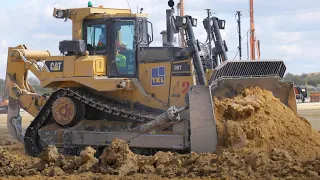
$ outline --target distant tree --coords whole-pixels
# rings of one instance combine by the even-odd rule
[[[292,78],[295,76],[293,74],[289,73],[287,73],[284,78],[284,79],[288,81],[292,81]]]
[[[287,73],[284,78],[284,80],[289,81],[295,82],[293,83],[296,85],[305,85],[307,84],[316,87],[319,83],[320,85],[320,74],[315,73],[311,75],[309,74],[304,73],[300,76],[298,75],[294,75],[290,73]]]
[[[305,79],[306,78],[308,77],[308,74],[303,73],[301,76],[301,78]]]
[[[292,81],[297,85],[305,85],[305,83],[304,79],[303,79],[299,76],[293,76]]]
[[[3,89],[5,85],[5,80],[1,79],[0,80],[0,88]]]
[[[40,86],[40,81],[37,79],[33,77],[29,77],[31,78],[28,78],[28,83],[32,86]]]
[[[29,78],[28,79],[28,83],[35,89],[38,94],[41,94],[48,93],[52,92],[52,89],[50,88],[43,88],[41,87],[40,82],[37,78],[31,77]],[[4,96],[5,80],[0,78],[0,96]]]
[[[4,96],[5,80],[0,78],[0,96]]]
[[[309,78],[308,77],[307,82],[308,85],[317,86],[317,80],[313,78]]]
[[[28,77],[28,82],[35,90],[38,94],[50,93],[52,90],[49,88],[42,88],[40,84],[40,82],[37,78],[31,77],[29,79]]]

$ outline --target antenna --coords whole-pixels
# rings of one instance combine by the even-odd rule
[[[131,12],[131,7],[129,1],[127,0],[127,3],[129,7],[129,8]]]
[[[254,60],[255,60],[255,35],[254,20],[254,13],[253,0],[250,0],[250,27],[251,33],[250,40],[251,54],[251,58],[249,59]]]
[[[252,31],[249,29],[246,34],[247,36],[247,60],[249,60],[249,38],[248,33]]]
[[[178,31],[180,31],[178,34],[179,42],[179,46],[184,47],[186,47],[186,43],[184,31],[182,28]],[[180,0],[178,4],[177,5],[177,10],[178,16],[184,16],[184,0]]]
[[[237,17],[236,21],[237,19],[238,29],[239,43],[238,49],[239,51],[239,58],[241,61],[242,55],[242,49],[241,44],[242,40],[241,33],[241,11],[237,11],[236,15]]]
[[[258,60],[260,60],[260,40],[257,40],[257,52]]]
[[[209,30],[208,28],[208,32],[207,36],[208,34],[209,44],[209,50],[210,64],[210,68],[213,69],[213,65],[212,52],[212,43],[211,45],[212,38],[211,34],[212,32],[211,25],[210,21],[211,22],[210,16],[212,15],[211,12],[211,10],[209,9],[205,9],[207,12],[208,26]]]

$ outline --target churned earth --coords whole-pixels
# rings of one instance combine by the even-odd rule
[[[271,92],[256,88],[248,88],[232,99],[214,99],[216,117],[219,135],[219,143],[218,150],[215,154],[211,153],[199,154],[194,153],[186,154],[180,154],[168,152],[158,152],[153,156],[143,156],[132,153],[126,143],[119,139],[115,139],[109,147],[105,149],[99,158],[94,158],[95,150],[89,147],[82,151],[80,156],[65,156],[58,153],[55,147],[50,146],[44,150],[39,158],[33,158],[25,155],[21,144],[14,140],[6,133],[0,133],[0,179],[136,179],[241,179],[320,179],[320,133],[312,127],[308,121],[292,111],[273,96]]]

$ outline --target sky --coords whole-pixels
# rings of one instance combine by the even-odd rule
[[[295,1],[289,0],[254,0],[254,5],[256,36],[260,41],[261,51],[261,59],[280,59],[284,61],[287,67],[287,72],[296,74],[320,72],[320,0],[314,0]],[[53,8],[75,8],[86,7],[88,1],[84,0],[9,0],[1,2],[0,13],[0,31],[0,77],[4,79],[6,71],[7,51],[9,47],[14,47],[20,44],[24,44],[30,49],[48,50],[54,55],[59,55],[59,41],[72,39],[71,21],[64,22],[64,20],[56,19],[52,16]],[[185,0],[185,14],[190,15],[198,19],[198,25],[195,29],[196,38],[202,43],[206,40],[206,34],[201,21],[206,17],[206,13],[205,9],[209,8],[218,18],[226,20],[226,29],[221,31],[223,39],[227,42],[229,59],[239,58],[239,56],[235,56],[238,50],[238,42],[237,23],[235,17],[236,11],[242,11],[242,58],[247,60],[247,35],[246,33],[249,29],[249,0]],[[165,30],[165,10],[168,8],[167,1],[161,0],[119,0],[115,1],[101,0],[92,0],[93,6],[103,5],[104,7],[117,8],[130,8],[135,12],[142,7],[144,13],[149,14],[149,21],[153,22],[154,32],[154,42],[150,45],[155,46],[162,46],[160,31]]]

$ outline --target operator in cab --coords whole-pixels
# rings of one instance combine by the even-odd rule
[[[119,50],[117,50],[116,57],[116,63],[120,74],[125,74],[127,73],[126,62],[126,56],[123,56],[125,55],[119,53]]]
[[[99,41],[97,47],[100,48],[106,47],[106,29],[104,25],[101,29],[101,35],[99,37]]]
[[[118,27],[116,42],[116,63],[120,74],[126,74],[128,73],[127,62],[127,57],[125,56],[127,49],[125,45],[121,42],[120,41],[121,38],[118,36],[121,36],[120,29],[122,28]]]

